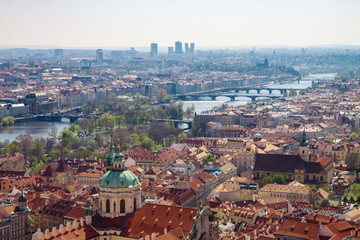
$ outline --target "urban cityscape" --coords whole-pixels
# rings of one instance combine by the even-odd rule
[[[309,0],[289,2],[283,0],[246,2],[230,0],[224,3],[217,1],[184,2],[184,7],[158,0],[152,5],[145,1],[92,1],[56,2],[40,0],[15,2],[0,0],[0,7],[8,10],[0,17],[2,37],[0,41],[0,240],[64,240],[83,239],[106,240],[186,240],[339,240],[360,239],[360,35],[355,29],[360,20],[356,10],[360,3],[349,0],[341,2],[319,0],[323,9]],[[292,28],[282,32],[277,28],[286,28],[289,23],[301,32],[298,36]],[[294,16],[299,12],[309,19],[302,20]],[[265,35],[256,37],[255,29]],[[243,27],[235,33],[233,26]],[[10,19],[16,11],[18,18]],[[238,10],[240,15],[230,16]]]

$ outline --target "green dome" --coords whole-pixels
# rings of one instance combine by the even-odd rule
[[[112,170],[107,172],[100,178],[99,185],[100,187],[109,188],[127,188],[137,186],[141,185],[140,184],[138,179],[131,170],[117,171]]]
[[[24,195],[24,191],[21,192],[23,193],[19,196],[18,201],[19,202],[27,202],[27,198],[25,194]]]

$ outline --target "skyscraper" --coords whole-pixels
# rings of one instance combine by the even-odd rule
[[[103,50],[101,49],[97,49],[96,52],[96,62],[98,65],[102,65],[103,63]]]
[[[185,53],[189,53],[190,52],[189,45],[188,43],[185,43]]]
[[[196,52],[194,51],[195,49],[195,43],[191,43],[190,46],[190,52],[192,53]]]
[[[168,47],[168,54],[171,55],[174,53],[174,48],[172,47]]]
[[[63,49],[55,49],[54,52],[55,56],[62,56],[63,54]]]
[[[150,55],[153,56],[157,55],[158,53],[158,44],[156,43],[151,43],[151,50]]]
[[[175,53],[178,54],[182,54],[182,42],[181,41],[177,41],[176,43],[175,41]]]

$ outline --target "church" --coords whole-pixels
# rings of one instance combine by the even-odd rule
[[[137,177],[131,171],[126,169],[125,165],[125,161],[121,152],[116,152],[112,143],[110,150],[106,157],[106,163],[105,172],[99,182],[99,204],[94,209],[91,203],[91,199],[88,198],[86,210],[86,219],[81,221],[79,226],[76,222],[65,230],[61,224],[58,230],[53,228],[53,231],[48,230],[43,233],[39,231],[33,235],[33,239],[41,239],[45,234],[45,239],[72,239],[74,232],[85,239],[113,240],[118,239],[140,239],[144,240],[163,239],[208,239],[210,228],[208,208],[191,208],[171,205],[151,204],[146,204],[142,207],[141,190],[141,185]]]
[[[254,175],[254,180],[259,182],[259,184],[264,177],[271,177],[275,174],[282,174],[287,181],[290,182],[295,180],[302,183],[312,185],[326,184],[330,183],[334,173],[333,158],[325,157],[316,158],[316,156],[310,154],[309,144],[306,138],[306,133],[304,131],[302,140],[299,147],[298,155],[263,154],[256,154],[255,158]]]

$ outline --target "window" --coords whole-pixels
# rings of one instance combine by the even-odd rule
[[[120,202],[120,213],[125,213],[125,201],[123,198]]]
[[[116,212],[116,201],[114,201],[114,205],[113,212],[117,213]]]
[[[110,201],[108,198],[106,201],[106,213],[110,213]]]

